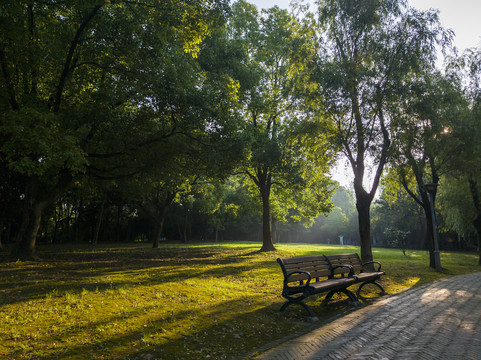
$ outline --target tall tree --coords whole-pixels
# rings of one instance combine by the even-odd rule
[[[129,154],[128,159],[135,161],[134,153],[175,133],[178,109],[172,106],[168,108],[153,103],[151,76],[168,78],[175,66],[170,60],[196,55],[200,43],[209,32],[213,19],[226,3],[221,1],[168,1],[147,0],[142,2],[122,1],[85,1],[73,2],[12,0],[0,3],[0,105],[2,112],[0,119],[0,152],[1,166],[11,169],[22,176],[24,189],[24,211],[14,256],[20,258],[31,258],[34,254],[36,238],[43,210],[63,192],[79,174],[114,170],[122,162],[114,159],[120,154]],[[164,84],[170,95],[180,89],[167,80]],[[167,126],[162,122],[168,109],[173,121]],[[108,161],[99,168],[100,159]]]
[[[393,165],[405,190],[416,202],[423,209],[426,222],[426,239],[430,255],[430,266],[435,268],[432,208],[435,204],[437,189],[430,196],[425,185],[429,183],[438,185],[441,177],[447,170],[447,165],[450,155],[445,144],[450,124],[462,114],[459,110],[463,109],[464,101],[457,85],[453,78],[447,78],[438,72],[420,74],[409,81],[410,86],[402,95],[406,100],[398,107],[399,113],[393,124],[396,134],[393,146]],[[410,180],[413,176],[417,186],[415,191],[410,185]]]
[[[243,128],[244,140],[247,151],[244,163],[240,167],[240,171],[252,180],[254,187],[262,202],[263,243],[261,251],[270,251],[275,249],[271,235],[271,198],[273,193],[279,194],[283,202],[283,206],[287,208],[287,199],[307,207],[306,196],[302,200],[300,195],[309,189],[315,190],[311,199],[317,199],[316,209],[328,210],[330,208],[328,199],[330,194],[329,185],[326,175],[332,156],[329,143],[329,122],[317,108],[307,106],[306,100],[296,95],[296,83],[300,65],[295,61],[295,45],[304,40],[295,36],[295,25],[294,20],[287,11],[274,7],[259,14],[254,6],[242,0],[233,5],[233,12],[228,30],[232,42],[237,44],[244,57],[245,65],[239,75],[241,112],[243,119]],[[309,180],[317,180],[309,185]]]
[[[435,44],[449,41],[449,35],[440,26],[437,13],[433,11],[423,12],[408,8],[405,0],[321,0],[318,4],[319,21],[318,25],[320,49],[319,56],[315,64],[318,70],[316,76],[322,96],[330,114],[337,121],[338,137],[344,154],[350,163],[354,177],[354,186],[359,222],[362,261],[372,261],[372,252],[370,218],[370,207],[379,185],[380,178],[387,160],[392,136],[390,126],[396,104],[398,91],[406,78],[427,64],[432,64],[435,59]],[[366,183],[366,174],[372,163],[373,174],[371,183]]]

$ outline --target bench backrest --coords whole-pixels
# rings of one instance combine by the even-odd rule
[[[350,265],[353,267],[356,274],[360,273],[362,266],[362,262],[357,253],[350,254],[345,254],[327,255],[326,257],[331,264],[333,268],[339,265]],[[345,267],[341,267],[334,270],[334,274],[345,274],[349,273],[349,269]]]
[[[298,256],[300,257],[284,258],[285,259],[279,258],[277,260],[281,267],[286,281],[287,275],[296,271],[306,271],[310,273],[313,281],[319,280],[319,278],[328,278],[331,274],[331,265],[325,256]],[[288,280],[289,283],[303,281],[308,279],[307,274],[301,274],[303,273],[290,276]]]

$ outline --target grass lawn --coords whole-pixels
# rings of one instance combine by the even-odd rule
[[[275,258],[301,255],[358,252],[358,247],[333,245],[279,244],[277,252],[259,253],[260,243],[218,244],[195,244],[187,246],[166,243],[159,249],[152,249],[149,244],[133,245],[108,245],[93,247],[44,246],[38,249],[43,262],[5,262],[7,254],[0,254],[0,359],[215,359],[241,359],[264,345],[312,326],[305,322],[306,311],[298,306],[290,306],[282,316],[277,313],[284,301],[280,294],[282,287],[282,274]],[[477,254],[442,253],[441,257],[444,273],[439,274],[428,267],[428,252],[408,251],[408,258],[396,249],[374,249],[374,258],[382,263],[387,274],[381,282],[390,295],[401,292],[413,286],[432,281],[445,276],[481,271],[477,263]],[[327,305],[314,304],[315,299],[309,303],[319,318],[324,319],[338,315],[350,308],[345,298],[335,298]],[[365,301],[377,297],[367,292]]]

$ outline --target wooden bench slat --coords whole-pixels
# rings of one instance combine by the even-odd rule
[[[316,261],[322,260],[325,261],[324,257],[322,256],[300,256],[296,257],[286,258],[281,259],[284,264],[285,265],[293,263],[303,263],[311,261],[315,262]]]
[[[331,273],[330,271],[318,271],[320,272],[313,271],[309,271],[311,275],[311,281],[314,282],[316,278],[326,278],[326,280]],[[289,278],[289,283],[303,281],[308,279],[308,275],[306,274],[294,274],[296,275],[291,275]]]
[[[314,268],[325,269],[329,269],[331,268],[330,264],[326,263],[313,263],[309,262],[311,263],[299,264],[299,263],[295,265],[292,264],[288,266],[285,266],[285,269],[289,272],[293,271],[294,270],[309,268],[314,269]]]
[[[327,255],[327,257],[331,263],[333,267],[340,265],[351,265],[356,273],[360,272],[362,268],[362,264],[358,255],[356,254],[340,254],[338,255]],[[334,270],[334,274],[340,274],[347,273],[350,271],[346,268],[339,268]]]
[[[331,268],[330,264],[314,263],[309,262],[309,263],[302,264],[298,264],[295,266],[290,265],[285,267],[288,272],[290,272],[294,270],[303,269],[308,269],[306,268],[313,269],[324,269],[328,270]]]
[[[309,265],[313,265],[323,267],[329,268],[330,264],[327,260],[319,260],[319,261],[299,262],[284,264],[284,265],[286,269],[301,268]]]

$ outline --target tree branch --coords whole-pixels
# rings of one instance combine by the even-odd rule
[[[103,5],[96,5],[92,10],[84,19],[77,30],[75,35],[70,45],[65,62],[63,70],[58,83],[54,97],[53,112],[58,112],[59,111],[65,84],[67,80],[69,74],[75,66],[71,64],[76,61],[74,61],[74,54],[81,37],[85,29],[91,20],[92,20]]]
[[[423,203],[409,187],[407,183],[406,176],[403,169],[402,171],[401,169],[400,176],[400,180],[405,190],[414,200],[417,203],[422,207],[424,207],[424,205]]]
[[[379,120],[380,118],[381,131],[383,135],[383,142],[381,151],[381,155],[372,186],[370,193],[370,195],[373,199],[377,189],[385,164],[387,160],[388,153],[391,143],[389,133],[385,125],[384,112],[383,114],[382,105],[379,105]],[[381,103],[381,100],[378,101]]]
[[[246,170],[245,173],[246,174],[253,180],[257,187],[258,185],[259,187],[260,183],[257,177],[250,172],[251,171]]]

